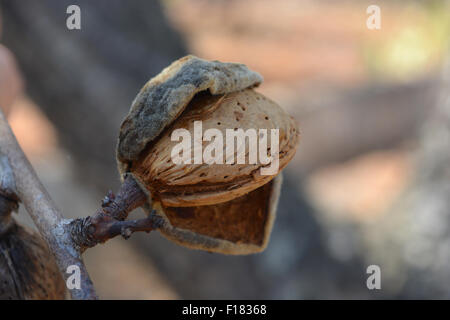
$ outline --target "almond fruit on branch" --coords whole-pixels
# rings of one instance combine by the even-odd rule
[[[274,221],[281,180],[281,171],[294,156],[299,138],[296,122],[274,102],[254,90],[262,81],[262,77],[241,64],[202,60],[193,56],[187,56],[176,61],[147,83],[141,90],[133,102],[130,111],[121,126],[117,150],[117,161],[123,184],[116,197],[111,193],[106,197],[102,209],[93,216],[74,223],[80,247],[89,247],[120,233],[127,238],[133,231],[149,231],[156,228],[165,236],[176,243],[192,248],[228,254],[247,254],[261,251],[266,247]],[[195,138],[188,142],[188,153],[200,155],[200,159],[175,164],[173,158],[178,142],[173,140],[172,134],[178,129]],[[216,141],[228,136],[231,132],[250,133],[240,144],[245,149],[240,162],[236,150],[229,151],[227,144],[232,140]],[[202,149],[212,151],[202,134],[209,129],[214,130],[215,138],[214,162],[203,162]],[[145,220],[124,221],[130,211],[142,206],[149,216]],[[265,137],[265,144],[258,144],[257,149],[252,150],[250,130],[254,130],[253,137],[260,141],[264,132],[278,131],[276,136]],[[252,152],[265,156],[269,161],[252,161]],[[276,162],[275,170],[268,174],[263,173]],[[195,137],[201,122],[200,140]],[[230,155],[237,158],[230,161]]]

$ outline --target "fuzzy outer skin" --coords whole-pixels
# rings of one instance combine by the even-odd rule
[[[146,83],[134,100],[129,113],[121,125],[117,149],[117,158],[120,172],[123,176],[129,162],[137,159],[148,143],[152,141],[178,117],[195,95],[199,92],[207,90],[213,95],[233,92],[257,86],[263,81],[262,76],[250,70],[242,64],[203,60],[192,55],[188,55],[174,62],[155,77]]]

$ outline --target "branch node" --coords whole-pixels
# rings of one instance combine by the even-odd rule
[[[122,237],[127,240],[128,239],[129,239],[132,233],[132,230],[128,227],[122,227],[121,232]]]
[[[154,210],[146,219],[126,221],[129,213],[136,208],[145,204],[147,200],[146,196],[132,177],[128,176],[124,181],[116,196],[110,190],[103,200],[101,208],[93,215],[88,217],[76,219],[71,222],[70,231],[73,241],[77,244],[81,251],[83,251],[100,243],[102,243],[118,235],[126,239],[130,237],[133,232],[140,231],[149,232],[160,227],[163,222],[162,218],[156,215]]]
[[[114,194],[110,189],[107,194],[102,201],[102,205],[101,203],[102,208],[108,207],[108,206],[112,204],[112,203],[115,199],[115,195]]]

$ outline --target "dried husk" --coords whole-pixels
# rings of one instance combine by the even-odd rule
[[[213,95],[233,92],[252,87],[258,86],[262,81],[262,77],[257,73],[250,70],[243,64],[229,63],[224,63],[217,61],[208,61],[189,55],[174,62],[160,73],[145,84],[133,102],[129,113],[121,125],[117,150],[117,157],[120,171],[127,170],[123,166],[132,161],[138,159],[141,153],[149,143],[157,138],[159,134],[173,122],[182,112],[197,93],[208,90]]]
[[[237,255],[257,253],[263,251],[267,246],[275,219],[282,179],[282,175],[280,174],[268,183],[242,196],[229,201],[213,205],[189,207],[164,207],[158,199],[153,202],[153,208],[165,218],[166,222],[160,229],[161,233],[169,239],[181,245],[194,249],[198,249],[225,254],[233,254]]]

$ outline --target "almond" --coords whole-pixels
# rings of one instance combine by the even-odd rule
[[[202,60],[193,56],[187,56],[175,62],[145,85],[133,102],[130,112],[122,124],[117,149],[118,167],[122,177],[130,174],[147,194],[149,205],[163,217],[165,222],[159,230],[168,238],[180,244],[192,248],[229,254],[246,254],[262,251],[267,245],[275,216],[281,181],[281,171],[294,156],[299,138],[296,122],[274,102],[254,90],[262,81],[262,77],[241,64]],[[173,150],[179,141],[172,141],[174,131],[180,129],[195,137],[198,122],[202,126],[201,135],[209,129],[214,129],[224,138],[233,130],[245,132],[255,130],[259,142],[260,134],[268,133],[268,144],[258,144],[258,151],[265,155],[276,155],[280,162],[272,174],[262,174],[262,170],[272,165],[274,158],[269,163],[261,161],[251,161],[249,140],[245,140],[245,161],[237,163],[228,162],[226,140],[222,143],[223,163],[193,162],[173,163]],[[189,150],[191,155],[201,149],[200,155],[209,144],[204,140]],[[277,132],[277,150],[271,150],[272,142],[271,129]],[[231,155],[238,156],[234,150]]]

